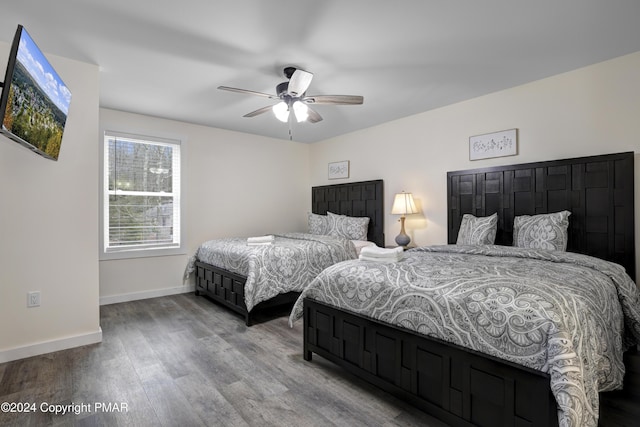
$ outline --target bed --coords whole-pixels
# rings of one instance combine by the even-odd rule
[[[195,294],[205,296],[244,316],[246,325],[251,326],[253,313],[277,305],[292,304],[312,278],[330,264],[355,257],[355,253],[349,255],[349,248],[345,248],[345,241],[334,237],[304,233],[287,233],[274,236],[274,245],[246,246],[246,238],[219,239],[203,243],[187,268],[187,276],[195,272]],[[373,180],[312,187],[312,203],[310,217],[333,215],[361,218],[369,218],[367,229],[367,240],[378,245],[384,245],[383,180]]]
[[[453,426],[546,426],[563,425],[596,426],[598,421],[598,392],[621,387],[624,371],[622,351],[636,345],[640,337],[640,295],[632,279],[635,275],[633,153],[615,154],[448,173],[448,245],[412,249],[400,263],[380,264],[349,261],[327,268],[303,293],[292,311],[290,321],[304,316],[304,358],[309,361],[315,352],[374,384],[409,401]],[[510,247],[522,238],[522,223],[514,234],[514,219],[565,211],[570,211],[566,252]],[[465,214],[496,220],[495,245],[471,246],[452,244],[457,242]]]

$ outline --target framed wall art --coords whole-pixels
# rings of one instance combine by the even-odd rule
[[[333,162],[328,164],[328,179],[332,179],[349,178],[349,160],[345,161]]]
[[[517,128],[507,130],[469,137],[469,160],[477,160],[489,158],[517,155]]]

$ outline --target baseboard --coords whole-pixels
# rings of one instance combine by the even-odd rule
[[[14,348],[9,350],[0,351],[0,363],[4,363],[16,360],[49,353],[92,344],[100,343],[102,340],[102,330],[99,326],[97,331],[85,334],[54,340],[42,342],[21,347]]]
[[[195,285],[191,285],[145,291],[116,295],[100,297],[99,302],[100,305],[106,305],[125,302],[159,297],[184,293],[195,292]]]

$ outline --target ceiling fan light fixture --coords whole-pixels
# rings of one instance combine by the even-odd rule
[[[307,120],[309,115],[307,105],[300,101],[295,101],[293,104],[293,108],[294,112],[297,122],[302,122]]]
[[[289,114],[289,110],[288,105],[284,102],[278,102],[280,103],[273,105],[272,110],[277,119],[281,121],[286,123],[288,120]]]

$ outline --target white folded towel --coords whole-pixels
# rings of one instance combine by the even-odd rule
[[[402,247],[392,248],[382,248],[375,246],[367,246],[362,249],[359,256],[359,260],[365,261],[382,262],[397,262],[401,260],[404,255],[404,251]]]
[[[272,243],[275,239],[274,235],[266,235],[264,236],[250,237],[246,240],[248,244],[263,243]]]
[[[394,257],[390,256],[386,257],[373,257],[361,254],[360,256],[359,254],[359,260],[362,261],[369,261],[381,263],[388,263],[397,262],[401,260],[403,256],[403,254],[398,254],[400,255]]]
[[[376,246],[369,246],[362,248],[360,254],[372,258],[384,258],[397,259],[402,257],[404,251],[402,247],[390,248],[383,248]]]
[[[265,246],[272,245],[272,242],[247,242],[247,246]]]

